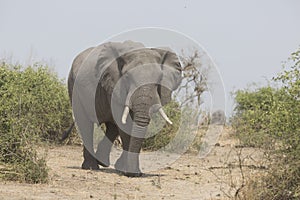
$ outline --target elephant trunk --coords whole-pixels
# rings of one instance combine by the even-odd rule
[[[133,103],[132,104],[131,103],[134,116],[134,121],[138,124],[142,126],[146,126],[150,123],[150,118],[149,113],[152,108],[152,113],[159,112],[163,119],[167,121],[170,124],[172,124],[171,120],[168,117],[164,111],[161,104],[159,95],[157,94],[156,89],[154,90],[150,90],[148,85],[148,87],[143,87],[138,89],[131,97],[127,97],[127,98],[124,110],[122,116],[122,123],[125,124],[130,110],[128,101],[130,98]],[[155,91],[153,92],[148,92],[150,91]]]

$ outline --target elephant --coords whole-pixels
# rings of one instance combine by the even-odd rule
[[[110,163],[109,157],[114,140],[120,135],[122,143],[122,152],[114,166],[117,171],[128,177],[137,177],[143,174],[140,169],[139,159],[142,143],[145,137],[152,114],[158,112],[166,122],[173,124],[162,108],[166,103],[171,102],[172,92],[178,88],[182,79],[182,68],[178,56],[170,48],[155,48],[145,47],[142,43],[130,41],[123,42],[107,42],[95,47],[88,48],[79,54],[74,60],[68,78],[68,91],[72,106],[74,118],[82,138],[84,144],[82,169],[90,169],[95,170],[99,169],[99,165],[103,167],[108,167]],[[106,128],[105,135],[98,145],[95,152],[93,148],[93,133],[95,122],[98,126],[104,123]]]

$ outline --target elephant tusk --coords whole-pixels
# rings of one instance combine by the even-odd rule
[[[172,122],[168,117],[162,108],[161,109],[160,107],[159,112],[164,119],[170,124],[172,125],[173,123]]]
[[[122,117],[122,124],[126,124],[126,122],[129,112],[129,107],[127,106],[125,106]]]

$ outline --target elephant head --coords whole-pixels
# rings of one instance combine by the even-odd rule
[[[112,91],[112,111],[116,108],[120,108],[123,110],[115,110],[116,113],[122,113],[121,119],[118,114],[115,115],[115,121],[127,124],[127,121],[132,122],[137,125],[145,128],[150,122],[151,113],[159,112],[163,118],[169,123],[172,124],[171,120],[168,117],[163,110],[162,106],[170,102],[172,93],[179,85],[181,81],[181,66],[177,56],[175,53],[169,50],[156,48],[143,48],[128,52],[118,58],[112,65],[107,72],[109,74],[118,74],[119,77],[110,77],[105,73],[102,86],[108,90]],[[127,120],[128,116],[132,116],[130,120]],[[112,81],[116,81],[113,84]],[[136,135],[133,132],[132,135]]]

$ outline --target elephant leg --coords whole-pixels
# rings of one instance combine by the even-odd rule
[[[82,169],[95,170],[99,170],[98,162],[97,161],[94,156],[95,155],[92,155],[88,149],[84,146],[83,150],[83,154],[84,160],[81,167]]]
[[[129,177],[137,177],[142,175],[142,173],[139,166],[139,154],[141,149],[142,143],[144,140],[144,135],[138,135],[141,137],[134,137],[127,134],[121,131],[120,134],[122,140],[123,146],[123,151],[120,157],[117,161],[115,165],[115,168],[119,171],[120,171],[125,175]],[[148,127],[138,127],[142,130],[140,130],[141,133],[145,133],[147,128]]]
[[[98,164],[104,167],[108,167],[110,164],[109,157],[111,149],[112,145],[113,147],[113,142],[114,142],[119,133],[118,127],[113,123],[109,122],[105,123],[106,126],[106,130],[104,138],[102,139],[98,145],[96,153],[96,157],[98,161]]]
[[[78,116],[76,122],[77,123],[83,142],[84,146],[83,151],[83,156],[84,160],[81,167],[83,168],[81,169],[87,169],[98,170],[99,168],[97,160],[96,160],[94,151],[93,146],[93,139],[94,123],[90,122],[87,118],[84,118],[84,116]]]
[[[127,174],[129,170],[129,166],[127,165],[129,150],[130,139],[131,139],[130,135],[129,135],[121,130],[120,131],[120,136],[122,141],[122,145],[123,151],[121,155],[118,159],[115,164],[115,169],[125,175],[127,175]],[[141,171],[137,172],[140,173],[140,172]]]

